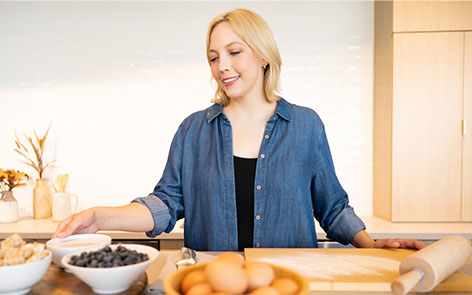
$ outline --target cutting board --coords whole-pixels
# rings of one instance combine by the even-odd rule
[[[261,261],[286,267],[294,270],[305,276],[309,280],[310,291],[353,291],[390,292],[390,284],[399,274],[399,265],[402,260],[414,252],[414,250],[404,249],[359,249],[353,248],[331,249],[279,249],[249,248],[244,250],[246,259]],[[457,271],[433,290],[439,292],[472,292],[472,276],[461,271]]]

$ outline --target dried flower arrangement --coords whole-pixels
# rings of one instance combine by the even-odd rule
[[[37,171],[39,175],[39,178],[42,178],[44,172],[54,161],[48,162],[50,163],[45,163],[43,154],[44,152],[44,145],[49,131],[51,127],[52,122],[48,128],[46,132],[42,138],[38,138],[36,131],[34,131],[36,142],[29,136],[24,135],[26,139],[30,145],[34,153],[34,156],[30,156],[30,152],[26,146],[26,145],[22,144],[17,135],[15,130],[15,136],[16,138],[15,143],[17,147],[13,150],[22,156],[27,160],[23,162]],[[33,159],[36,158],[36,161]]]
[[[18,171],[11,169],[4,170],[0,168],[0,191],[11,191],[16,187],[25,186],[27,183],[22,181],[26,181],[29,177],[26,173]]]

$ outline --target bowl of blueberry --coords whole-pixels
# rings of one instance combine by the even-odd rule
[[[62,258],[62,264],[75,275],[85,283],[91,287],[95,293],[106,294],[118,293],[127,290],[136,279],[144,272],[151,262],[157,258],[159,252],[155,248],[148,246],[133,244],[117,244],[119,245],[103,246],[76,252],[67,255]]]

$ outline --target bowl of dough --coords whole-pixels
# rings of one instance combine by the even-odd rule
[[[45,249],[45,245],[40,243],[26,243],[18,234],[14,234],[1,241],[0,253],[0,276],[1,280],[0,289],[0,294],[25,294],[29,292],[35,284],[41,280],[47,272],[51,262],[52,256],[51,252]]]

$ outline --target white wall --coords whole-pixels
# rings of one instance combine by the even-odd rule
[[[56,159],[56,167],[47,173],[51,180],[61,173],[70,173],[69,191],[79,195],[80,209],[95,205],[119,205],[150,192],[161,176],[171,140],[180,122],[191,113],[209,106],[213,91],[205,55],[205,36],[208,23],[217,14],[238,7],[253,9],[265,18],[274,31],[283,59],[282,77],[283,95],[288,101],[316,109],[325,123],[338,175],[357,212],[362,215],[372,215],[373,21],[373,2],[291,2],[173,2],[0,2],[0,168],[16,168],[35,176],[14,151],[14,132],[31,134],[35,128],[41,135],[52,120],[52,127],[46,146],[48,159]],[[15,191],[22,215],[31,215],[33,180],[28,186]]]

